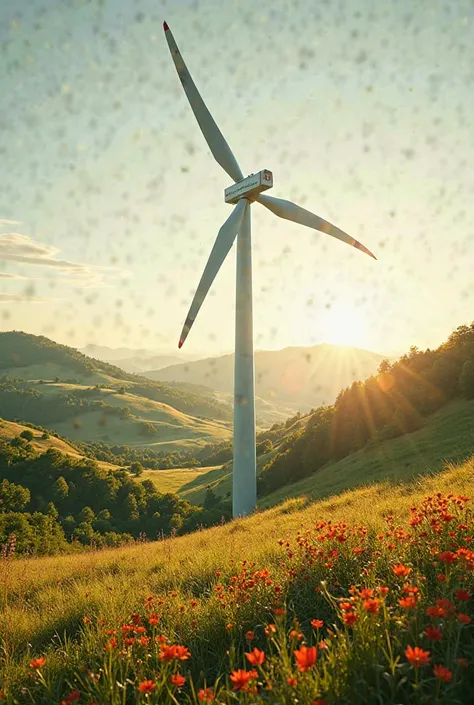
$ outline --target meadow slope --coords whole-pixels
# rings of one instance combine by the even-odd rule
[[[7,703],[68,703],[78,696],[81,703],[194,703],[215,701],[221,703],[338,703],[467,703],[472,691],[474,647],[471,619],[474,560],[471,539],[474,529],[473,514],[465,508],[474,478],[474,459],[459,466],[451,466],[439,474],[405,482],[382,482],[310,504],[306,498],[291,499],[266,511],[216,528],[150,544],[63,557],[2,561],[2,689]],[[256,665],[243,656],[258,647]],[[191,655],[179,650],[169,644],[186,645]]]

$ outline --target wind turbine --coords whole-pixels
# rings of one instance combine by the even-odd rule
[[[273,186],[273,174],[266,169],[245,178],[230,148],[202,99],[187,68],[168,25],[164,21],[163,26],[168,44],[179,78],[201,130],[214,157],[235,183],[225,190],[225,202],[236,205],[231,214],[220,229],[190,307],[179,341],[179,349],[183,345],[205,298],[236,237],[237,243],[234,396],[233,481],[233,517],[251,514],[256,507],[256,448],[252,303],[251,219],[249,206],[256,201],[278,216],[330,235],[377,259],[364,245],[324,219],[289,201],[261,194]]]

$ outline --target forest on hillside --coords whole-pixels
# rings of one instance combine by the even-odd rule
[[[171,406],[181,412],[215,419],[228,420],[232,419],[232,410],[230,406],[221,403],[207,393],[202,395],[175,385],[168,385],[153,381],[141,376],[127,373],[118,367],[86,356],[74,349],[54,342],[43,336],[36,336],[21,332],[0,332],[0,380],[28,390],[32,387],[23,377],[24,370],[31,366],[37,367],[42,365],[53,364],[58,366],[58,375],[54,381],[59,382],[88,384],[90,378],[92,387],[97,386],[96,381],[91,381],[94,375],[106,376],[108,386]],[[22,420],[43,423],[25,416],[18,416]],[[10,396],[10,402],[21,406],[22,400],[15,402]],[[0,412],[6,418],[13,417]],[[42,400],[43,405],[47,404],[47,400]],[[65,372],[59,374],[60,369]]]
[[[458,327],[438,349],[422,351],[415,347],[392,364],[386,359],[380,364],[378,373],[363,381],[356,382],[341,391],[333,405],[320,407],[310,413],[305,427],[289,435],[279,447],[278,451],[264,468],[258,480],[258,494],[262,496],[282,486],[308,476],[329,462],[339,460],[371,443],[381,442],[416,430],[423,425],[424,419],[456,397],[474,398],[474,323]]]
[[[218,499],[210,489],[207,493],[203,507],[197,507],[171,493],[159,493],[151,480],[139,480],[141,467],[139,463],[118,470],[102,470],[94,460],[68,456],[54,449],[39,454],[30,445],[33,434],[27,430],[8,442],[0,442],[0,543],[6,556],[13,548],[15,553],[49,554],[89,546],[115,546],[138,539],[154,539],[217,524],[231,517],[230,503]]]

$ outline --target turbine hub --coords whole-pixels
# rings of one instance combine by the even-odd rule
[[[255,174],[252,174],[226,188],[224,194],[226,203],[234,204],[238,202],[241,198],[245,198],[251,202],[256,200],[259,194],[273,186],[273,176],[271,171],[264,169]]]

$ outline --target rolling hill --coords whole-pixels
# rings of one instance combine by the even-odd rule
[[[332,403],[341,389],[356,380],[364,379],[375,372],[384,358],[379,354],[354,348],[323,344],[311,347],[291,347],[276,351],[256,351],[255,356],[255,379],[256,395],[267,402],[282,406],[285,410],[306,412],[324,403]],[[219,392],[232,393],[234,356],[229,355],[189,362],[143,373],[151,379],[166,382],[172,381],[206,385]]]
[[[329,463],[307,478],[288,484],[277,490],[259,497],[258,504],[259,508],[269,508],[290,498],[323,499],[370,483],[407,481],[413,478],[442,471],[448,464],[461,462],[474,455],[474,401],[456,401],[429,417],[423,428],[400,437],[372,444],[336,462]],[[223,466],[182,470],[174,469],[157,471],[149,470],[144,476],[152,480],[159,492],[173,491],[194,504],[202,504],[207,487],[211,487],[218,496],[225,497],[232,489],[232,462]],[[258,457],[258,474],[296,430],[292,427],[272,452]],[[304,427],[305,419],[301,420],[300,427]]]
[[[87,357],[72,348],[57,344],[46,338],[18,332],[0,333],[0,416],[8,420],[24,420],[52,429],[73,440],[94,441],[142,446],[155,446],[161,450],[198,447],[231,438],[232,408],[209,395],[205,395],[151,381],[143,377],[130,374],[113,365]]]

